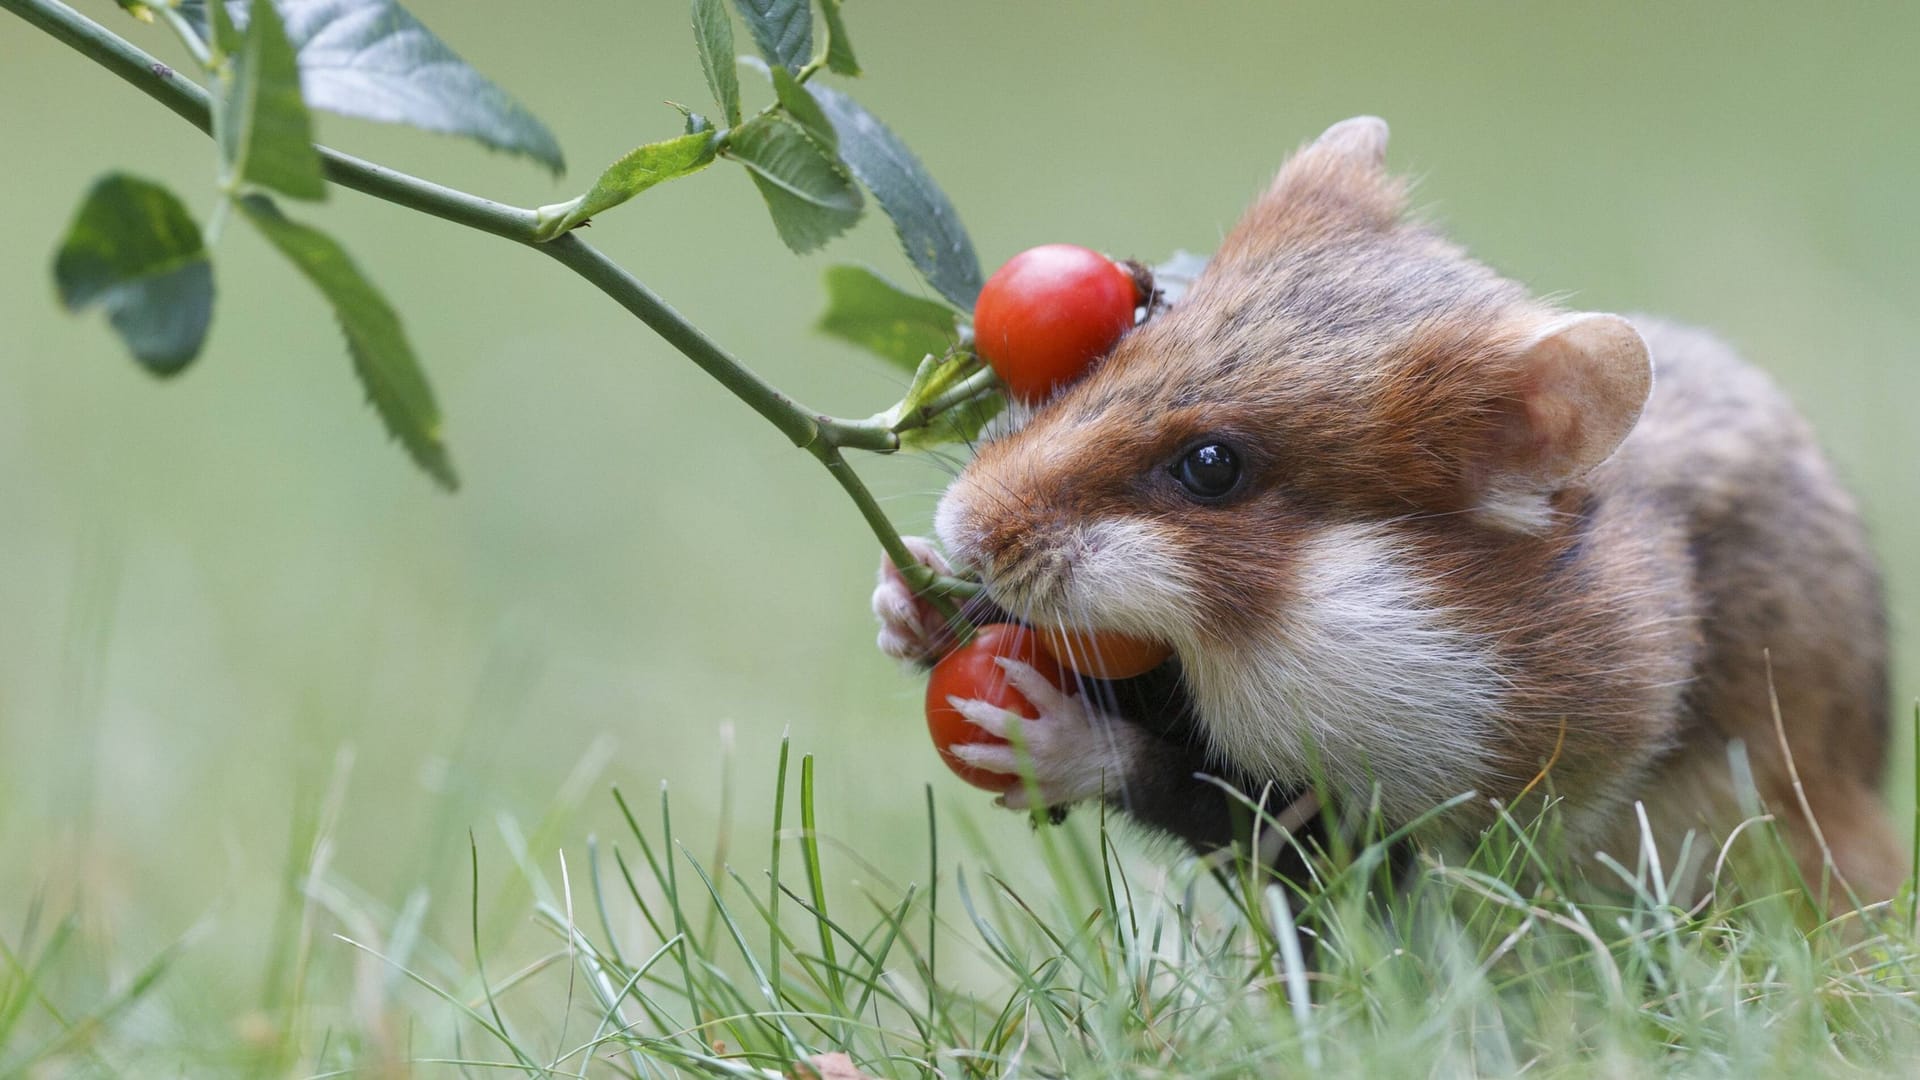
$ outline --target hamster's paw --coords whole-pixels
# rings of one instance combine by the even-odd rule
[[[1083,698],[1058,689],[1030,665],[1005,657],[998,659],[1011,687],[1032,703],[1040,715],[1034,720],[979,700],[951,698],[950,703],[971,723],[1008,742],[960,744],[950,748],[953,754],[967,764],[992,772],[1019,774],[1030,761],[1040,807],[1058,808],[1118,790],[1133,770],[1142,748],[1139,731],[1128,723],[1104,717]],[[1015,809],[1030,809],[1035,793],[1024,782],[1001,795],[1000,804]]]
[[[956,644],[944,618],[926,599],[916,596],[892,561],[883,554],[876,587],[872,595],[872,608],[880,623],[877,645],[888,656],[918,664],[931,664]],[[917,560],[943,576],[952,572],[949,563],[926,539],[906,536],[904,543]]]

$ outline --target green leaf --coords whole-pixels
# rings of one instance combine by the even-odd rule
[[[1007,400],[997,380],[969,349],[953,349],[940,359],[930,355],[918,365],[905,396],[887,414],[903,448],[925,449],[944,444],[975,441],[985,424],[1005,408]]]
[[[472,67],[394,0],[279,0],[277,7],[297,56],[305,100],[310,107],[348,116],[466,137],[498,150],[533,158],[557,174],[565,170],[563,155],[551,131],[506,92]],[[208,0],[182,0],[180,10],[204,36],[208,37]],[[238,15],[243,9],[230,3],[224,11]]]
[[[370,400],[392,436],[399,440],[418,465],[449,491],[457,486],[457,479],[441,439],[439,411],[431,389],[407,341],[397,314],[339,245],[320,230],[289,220],[266,196],[244,196],[237,205],[275,247],[326,296],[344,333],[354,367]]]
[[[117,0],[118,5],[128,14],[143,22],[152,23],[155,18],[147,0]]]
[[[995,391],[948,409],[928,425],[899,432],[900,445],[904,449],[925,450],[943,445],[959,443],[971,445],[977,441],[985,425],[1002,412],[1008,403],[1004,392]]]
[[[735,0],[735,4],[749,28],[762,55],[770,65],[780,65],[797,71],[808,62],[812,48],[812,14],[808,0]]]
[[[200,27],[202,37],[211,43],[218,54],[235,55],[244,48],[244,40],[235,29],[231,16],[234,5],[230,3],[206,5],[200,0],[183,0],[182,9],[188,19]]]
[[[691,11],[695,41],[706,80],[716,102],[721,108],[728,126],[739,125],[741,118],[740,93],[736,68],[732,25],[722,0],[692,0]]]
[[[497,85],[475,70],[394,0],[295,0],[285,5],[289,28],[296,43],[308,101],[316,107],[340,114],[468,137],[492,148],[533,158],[557,175],[565,169],[561,148],[548,128]]]
[[[715,155],[715,133],[710,129],[644,145],[626,154],[607,168],[588,192],[569,202],[540,207],[537,213],[539,240],[550,239],[660,183],[696,172],[711,163]]]
[[[725,153],[745,165],[763,197],[782,240],[798,254],[813,251],[857,222],[863,203],[858,190],[840,162],[797,123],[782,114],[770,113],[755,118],[735,129]]]
[[[843,265],[829,268],[825,276],[828,298],[827,308],[817,324],[817,330],[884,357],[911,374],[926,355],[945,355],[959,338],[956,313],[942,303],[909,294],[866,267]]]
[[[263,2],[253,11],[223,99],[215,112],[216,137],[230,176],[264,186],[296,198],[316,200],[326,196],[319,156],[314,148],[311,120],[301,96],[300,77],[294,52],[274,5]]]
[[[816,101],[785,67],[773,66],[769,71],[779,104],[793,120],[800,124],[810,136],[830,150],[837,150],[838,138],[834,126]]]
[[[825,87],[809,84],[808,91],[819,102],[839,133],[839,152],[851,170],[875,197],[893,222],[906,253],[929,284],[961,308],[970,311],[983,282],[977,255],[954,207],[909,149],[871,113],[845,94]]]
[[[848,76],[859,76],[862,72],[854,55],[841,13],[841,0],[821,0],[822,15],[826,30],[827,42],[826,62],[829,70],[837,74]]]
[[[210,325],[214,292],[211,265],[198,227],[180,200],[163,187],[130,175],[114,173],[98,179],[84,199],[57,251],[53,271],[60,302],[72,312],[97,303],[106,309],[110,323],[140,363],[155,375],[172,375],[184,369],[200,352]]]

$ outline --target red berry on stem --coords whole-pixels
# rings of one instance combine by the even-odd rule
[[[1124,268],[1090,249],[1064,243],[1034,247],[1013,257],[987,280],[974,306],[975,347],[1017,400],[1037,404],[1063,385],[1078,378],[1132,327],[1139,294],[1133,276]]]

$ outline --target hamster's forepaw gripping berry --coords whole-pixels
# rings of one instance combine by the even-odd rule
[[[1054,809],[1119,790],[1133,766],[1138,748],[1138,732],[1133,726],[1104,718],[1081,697],[1060,690],[1030,665],[1004,657],[998,660],[1010,686],[1031,702],[1040,715],[1032,720],[982,701],[954,698],[949,701],[971,723],[1003,741],[955,745],[951,752],[967,764],[991,772],[1020,774],[1029,761],[1040,806]],[[1010,809],[1029,810],[1034,792],[1023,782],[1004,793],[997,801]],[[1024,744],[1024,753],[1011,742]]]
[[[931,663],[955,644],[940,613],[924,599],[916,596],[892,561],[883,555],[878,576],[878,582],[872,596],[872,608],[880,623],[878,646],[883,653],[900,660],[918,664]],[[948,562],[926,539],[906,536],[904,543],[917,560],[943,576],[951,572]]]

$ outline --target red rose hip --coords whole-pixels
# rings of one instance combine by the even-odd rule
[[[1016,399],[1035,404],[1079,377],[1133,326],[1138,295],[1134,278],[1128,271],[1099,253],[1077,245],[1051,244],[1028,249],[1009,260],[985,282],[974,309],[975,347]]]
[[[1066,688],[1066,677],[1054,659],[1042,648],[1032,629],[1012,624],[993,624],[978,629],[973,638],[941,659],[930,672],[925,705],[929,733],[943,761],[962,781],[985,790],[1002,793],[1018,784],[1019,776],[979,769],[964,762],[951,751],[955,745],[1006,742],[976,726],[949,703],[949,698],[981,700],[1034,720],[1040,713],[1026,698],[1008,684],[1005,672],[995,661],[1003,656],[1031,665],[1057,687]]]
[[[1115,632],[1041,627],[1037,630],[1042,647],[1065,668],[1084,676],[1101,679],[1122,679],[1135,677],[1157,668],[1172,655],[1173,647],[1163,642],[1120,634]]]

